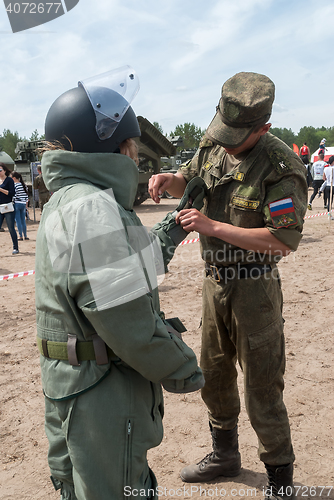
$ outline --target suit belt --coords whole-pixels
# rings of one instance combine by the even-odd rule
[[[78,341],[76,335],[68,334],[68,342],[58,342],[46,340],[37,337],[37,345],[41,355],[47,358],[67,361],[74,366],[79,366],[81,361],[95,360],[98,365],[108,364],[110,358],[119,359],[114,353],[97,334],[92,335],[92,341]]]
[[[235,279],[248,279],[246,278],[258,279],[262,275],[266,273],[271,271],[272,267],[268,264],[248,263],[247,264],[239,263],[234,265],[226,266],[220,266],[213,264],[205,263],[206,276],[210,276],[214,278],[218,282],[226,282]]]

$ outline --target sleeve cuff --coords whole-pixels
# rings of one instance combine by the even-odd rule
[[[268,230],[280,241],[289,247],[291,250],[296,251],[300,242],[302,238],[302,234],[296,229],[280,228],[267,227]]]

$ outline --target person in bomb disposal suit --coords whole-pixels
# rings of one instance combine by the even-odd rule
[[[193,351],[179,338],[183,326],[177,319],[165,320],[159,306],[155,264],[159,259],[160,246],[154,235],[145,231],[133,209],[138,182],[137,147],[133,138],[141,135],[136,116],[130,104],[138,89],[138,77],[128,66],[81,82],[79,86],[64,93],[51,106],[45,121],[45,138],[49,144],[42,157],[42,171],[46,186],[54,193],[42,212],[36,247],[36,291],[37,343],[40,353],[43,391],[45,396],[45,428],[49,443],[48,461],[55,490],[61,489],[61,500],[106,500],[138,497],[157,498],[156,479],[147,462],[147,450],[158,445],[162,439],[163,403],[161,385],[171,392],[188,392],[203,388],[204,380]]]
[[[195,176],[203,177],[209,191],[202,212],[192,208],[180,211],[176,219],[185,230],[200,232],[201,250],[206,272],[203,285],[202,332],[201,365],[206,382],[201,394],[208,408],[213,451],[197,464],[185,467],[180,474],[184,482],[207,482],[219,476],[237,476],[241,468],[237,426],[240,404],[237,386],[236,360],[241,365],[244,378],[246,407],[250,421],[258,437],[260,460],[264,462],[268,477],[267,498],[293,499],[293,463],[295,458],[291,441],[289,421],[282,396],[285,365],[281,288],[276,261],[297,248],[300,241],[307,201],[307,188],[305,167],[297,155],[284,143],[269,133],[270,125],[269,120],[274,99],[275,84],[267,77],[260,74],[243,72],[235,75],[224,83],[216,114],[210,124],[194,158],[180,168],[176,174],[158,174],[151,178],[149,188],[152,199],[159,203],[159,195],[166,190],[175,197],[180,197],[188,182]]]

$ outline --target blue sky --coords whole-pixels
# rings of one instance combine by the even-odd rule
[[[0,88],[1,103],[0,134],[5,127],[28,137],[35,128],[43,134],[45,116],[52,102],[63,92],[76,86],[78,81],[126,64],[130,65],[138,72],[141,88],[132,105],[136,113],[161,124],[165,133],[173,130],[178,123],[191,122],[205,129],[213,117],[223,82],[239,71],[251,71],[267,74],[276,84],[276,97],[271,120],[273,126],[290,128],[296,133],[304,125],[334,127],[334,102],[333,97],[334,73],[331,26],[334,19],[334,2],[330,0],[214,0],[201,1],[193,0],[80,0],[76,7],[65,15],[44,25],[19,33],[12,34],[3,1],[0,5],[0,67],[1,71]]]

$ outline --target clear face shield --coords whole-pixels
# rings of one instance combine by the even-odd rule
[[[96,119],[96,131],[100,140],[105,140],[110,138],[116,129],[140,88],[137,73],[129,66],[124,66],[105,73],[77,82],[79,86],[83,87],[90,101],[95,113]]]

